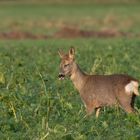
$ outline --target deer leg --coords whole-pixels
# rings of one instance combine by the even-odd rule
[[[99,114],[101,108],[96,108],[96,118],[98,118]]]
[[[124,103],[120,103],[122,108],[128,113],[134,113],[135,112],[133,106],[132,108],[131,103],[126,103],[122,102]]]
[[[93,111],[93,110],[96,108],[90,105],[88,106],[86,106],[86,108],[87,116],[91,115]]]
[[[131,104],[132,108],[134,108],[134,104],[136,96],[137,95],[132,95]]]
[[[124,99],[122,96],[119,100],[121,107],[128,113],[134,113],[135,111],[134,106],[133,108],[133,104],[132,97],[127,96],[126,95]]]
[[[86,108],[87,116],[91,115],[93,111],[93,108],[88,108],[90,107]]]
[[[129,105],[125,105],[127,106],[123,106],[123,109],[128,113],[134,113],[134,109]]]

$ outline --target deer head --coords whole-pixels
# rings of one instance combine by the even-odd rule
[[[74,62],[74,60],[75,50],[72,46],[67,54],[61,53],[63,52],[58,51],[58,53],[61,59],[60,68],[59,76],[58,76],[60,80],[62,80],[66,77],[64,76],[71,76],[73,70]]]

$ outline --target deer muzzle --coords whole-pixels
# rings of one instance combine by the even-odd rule
[[[58,76],[59,80],[64,80],[65,76],[64,74],[60,73]]]

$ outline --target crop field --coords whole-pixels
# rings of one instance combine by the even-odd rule
[[[94,112],[90,117],[85,117],[86,113],[85,108],[76,89],[74,87],[71,81],[67,77],[64,81],[59,81],[58,78],[60,59],[58,53],[59,48],[65,52],[73,45],[76,51],[76,61],[85,72],[92,74],[103,74],[126,73],[140,80],[140,9],[138,4],[130,5],[113,4],[105,5],[95,4],[79,5],[62,5],[34,4],[12,4],[5,3],[0,5],[0,58],[0,139],[3,140],[140,140],[140,97],[136,97],[135,107],[138,112],[137,115],[131,114],[126,114],[121,108],[115,107],[106,107],[102,108],[99,118],[96,120]]]

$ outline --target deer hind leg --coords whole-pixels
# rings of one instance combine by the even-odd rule
[[[134,109],[134,104],[136,96],[137,95],[132,95],[131,104],[131,105]]]
[[[118,99],[121,106],[127,113],[134,113],[135,112],[134,105],[133,106],[134,101],[131,100],[133,99],[132,96],[122,96]],[[124,93],[123,95],[125,95]]]
[[[135,113],[135,112],[134,108],[130,105],[123,105],[122,108],[128,113]]]

